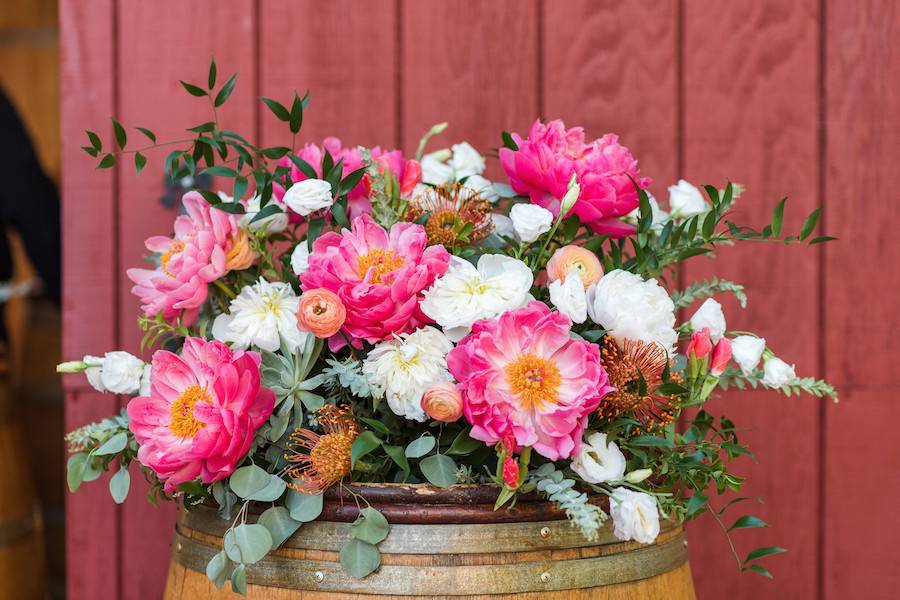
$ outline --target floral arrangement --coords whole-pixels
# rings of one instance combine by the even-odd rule
[[[205,87],[181,82],[189,94],[210,102],[212,120],[189,128],[189,139],[159,143],[152,131],[136,128],[150,143],[135,149],[121,123],[114,120],[112,149],[90,130],[84,150],[108,169],[130,155],[140,173],[149,148],[174,145],[163,165],[174,180],[206,173],[231,194],[198,188],[185,195],[171,235],[147,239],[153,267],[128,270],[143,311],[144,348],[156,348],[149,364],[121,350],[60,365],[60,372],[82,372],[99,391],[133,396],[122,414],[69,433],[68,484],[72,491],[111,468],[110,491],[116,503],[124,501],[130,486],[129,465],[137,460],[155,498],[178,499],[188,508],[211,502],[232,525],[206,571],[218,586],[246,587],[245,569],[321,513],[324,490],[348,482],[426,482],[439,487],[470,482],[497,486],[496,510],[505,510],[522,493],[537,491],[559,506],[589,540],[610,520],[617,538],[652,544],[661,518],[685,520],[707,513],[722,525],[740,568],[770,575],[758,560],[784,550],[775,546],[757,549],[742,558],[731,543],[731,531],[766,525],[748,513],[726,526],[724,512],[747,498],[714,503],[713,495],[739,492],[745,480],[731,471],[731,461],[751,452],[739,442],[736,425],[702,408],[715,391],[748,386],[838,398],[826,382],[800,377],[757,334],[729,331],[717,294],[732,294],[746,304],[742,285],[714,278],[674,290],[675,273],[682,262],[740,242],[816,244],[833,238],[812,236],[820,211],[813,212],[796,235],[782,235],[784,200],[775,207],[771,222],[760,231],[733,223],[729,216],[742,188],[734,184],[700,189],[683,180],[668,188],[668,206],[659,205],[631,152],[611,133],[594,140],[559,120],[535,122],[526,136],[504,132],[496,157],[508,183],[486,180],[486,158],[466,142],[426,153],[430,138],[447,126],[438,124],[425,135],[411,159],[398,150],[344,146],[336,137],[300,146],[296,142],[310,98],[294,95],[290,106],[263,97],[274,118],[286,123],[291,146],[259,147],[220,125],[216,114],[235,88],[236,74],[219,88],[214,60]],[[359,496],[362,509],[340,558],[350,575],[364,578],[381,564],[377,546],[390,529],[383,515]],[[262,511],[257,520],[247,520],[254,505]]]

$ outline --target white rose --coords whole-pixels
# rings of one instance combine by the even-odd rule
[[[480,175],[472,175],[468,177],[463,185],[464,189],[471,190],[476,193],[483,199],[491,203],[496,203],[499,199],[499,195],[490,181]]]
[[[617,539],[624,541],[633,540],[640,543],[649,544],[655,540],[659,533],[660,528],[658,511],[656,502],[650,495],[625,488],[619,487],[614,489],[610,502],[610,511],[614,524],[614,534]]]
[[[669,214],[660,208],[657,200],[653,195],[648,193],[648,198],[651,209],[652,222],[651,223],[651,230],[659,235],[669,218]],[[626,215],[624,220],[630,224],[637,225],[640,214],[640,206]]]
[[[480,175],[485,170],[485,161],[475,148],[466,142],[463,142],[452,146],[452,156],[450,164],[454,171],[456,180],[475,175]]]
[[[766,359],[764,366],[764,376],[762,380],[763,385],[771,388],[778,389],[796,379],[796,374],[794,369],[794,365],[789,365],[785,362],[777,357]]]
[[[700,190],[682,178],[676,185],[669,186],[669,205],[671,212],[672,218],[688,218],[702,214],[708,210],[708,206]]]
[[[766,340],[755,336],[743,335],[735,338],[731,340],[732,356],[741,369],[742,373],[746,376],[750,375],[757,367],[766,346]]]
[[[289,209],[302,216],[306,216],[314,212],[330,207],[333,203],[332,188],[329,182],[318,179],[307,179],[293,184],[286,192],[283,198],[283,202]]]
[[[102,384],[106,391],[118,394],[135,394],[140,388],[145,363],[138,358],[124,351],[107,352],[103,360],[100,376]]]
[[[249,199],[246,204],[245,210],[245,214],[240,217],[238,221],[241,226],[253,232],[265,230],[270,234],[275,234],[283,231],[288,227],[289,221],[289,215],[282,211],[276,213],[253,222],[253,220],[261,209],[260,206],[261,200],[260,196],[256,195]],[[267,205],[267,207],[273,204],[282,207],[273,196]]]
[[[548,210],[534,204],[521,203],[513,206],[510,212],[510,217],[516,232],[523,243],[531,243],[535,241],[542,235],[550,230],[554,219],[553,214]]]
[[[549,284],[550,300],[558,311],[566,315],[575,323],[584,323],[587,317],[587,295],[580,274],[573,273],[566,277],[565,281],[555,280]]]
[[[501,237],[516,240],[517,236],[512,220],[507,216],[496,213],[492,213],[491,218],[494,228],[494,233]]]
[[[709,298],[703,303],[690,319],[691,326],[693,331],[698,332],[705,328],[709,329],[710,337],[713,343],[716,343],[723,337],[726,330],[726,322],[721,306],[716,300]]]
[[[308,260],[310,254],[307,240],[302,240],[296,246],[291,255],[291,268],[298,277],[307,271],[309,267]]]
[[[102,372],[103,357],[99,357],[90,355],[85,355],[82,361],[87,365],[84,372],[89,383],[94,389],[100,392],[105,392],[106,390],[102,382],[101,374]]]
[[[453,167],[445,163],[433,154],[430,154],[423,157],[421,161],[422,177],[422,182],[434,185],[438,185],[447,183],[453,180]]]
[[[674,353],[677,335],[674,329],[675,321],[675,307],[668,293],[653,279],[645,281],[638,275],[622,270],[614,270],[602,277],[598,284],[588,289],[588,312],[592,320],[603,327],[618,341],[629,339],[648,343],[656,342],[663,346],[670,354]]]
[[[607,435],[603,433],[592,433],[585,439],[571,465],[572,469],[586,482],[596,484],[614,481],[621,481],[624,477],[626,466],[626,458],[614,442],[607,443]]]
[[[149,396],[151,389],[151,374],[152,368],[150,364],[145,364],[142,375],[141,379],[140,386],[138,393],[141,396]]]

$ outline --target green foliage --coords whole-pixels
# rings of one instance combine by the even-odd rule
[[[600,507],[590,503],[587,494],[580,492],[575,489],[576,482],[572,479],[566,478],[563,472],[556,470],[552,463],[547,463],[535,470],[529,479],[535,484],[538,491],[543,493],[563,511],[575,527],[577,526],[587,540],[596,540],[603,523],[608,517]]]
[[[360,510],[359,516],[351,526],[350,534],[352,538],[340,549],[340,561],[345,572],[356,578],[363,578],[375,571],[380,566],[381,558],[377,545],[387,537],[390,527],[385,517],[375,508],[369,506]]]
[[[453,459],[443,454],[435,454],[422,459],[419,464],[422,473],[431,484],[441,487],[445,487],[456,483],[456,479],[457,465]]]
[[[746,308],[747,298],[742,285],[713,277],[708,280],[693,283],[689,287],[682,291],[676,291],[670,294],[676,308],[684,308],[689,306],[697,300],[705,299],[713,296],[718,293],[728,292],[733,294],[738,300],[742,308]]]

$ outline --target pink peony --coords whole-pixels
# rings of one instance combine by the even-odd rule
[[[233,267],[243,268],[245,252],[246,236],[242,236],[235,216],[210,206],[198,192],[186,193],[182,200],[187,214],[178,216],[174,223],[175,237],[155,236],[147,239],[145,245],[148,250],[160,254],[160,266],[155,269],[127,269],[127,275],[135,284],[131,291],[142,301],[142,309],[147,316],[154,316],[161,312],[166,320],[173,321],[184,310],[184,324],[193,322],[207,297],[208,284],[222,277]]]
[[[139,444],[138,459],[164,481],[166,492],[174,491],[176,485],[199,478],[205,484],[220,480],[230,475],[249,452],[256,430],[265,423],[273,411],[274,393],[260,385],[259,354],[252,352],[232,351],[224,343],[188,337],[185,341],[181,356],[162,350],[155,352],[152,359],[150,395],[133,398],[128,404],[127,411],[131,421],[129,426]]]
[[[447,270],[450,255],[441,245],[426,247],[427,237],[423,226],[411,223],[397,223],[387,232],[365,214],[354,219],[350,230],[326,233],[316,240],[308,260],[309,268],[300,278],[303,290],[324,288],[335,292],[346,307],[346,320],[341,330],[359,347],[359,340],[375,343],[388,338],[395,333],[409,332],[431,321],[419,308],[422,292]],[[337,349],[345,343],[338,334],[330,339],[332,348]]]
[[[574,173],[580,186],[580,194],[571,212],[575,214],[596,233],[622,237],[634,231],[633,227],[623,222],[620,218],[638,207],[639,201],[629,175],[644,189],[651,183],[649,178],[640,178],[637,163],[627,148],[619,144],[617,135],[609,134],[585,145],[583,128],[566,129],[561,119],[544,124],[537,120],[524,141],[517,133],[512,135],[519,148],[517,152],[506,148],[500,149],[500,160],[513,188],[517,193],[529,195],[532,202],[541,205],[557,215],[560,208],[560,202]]]
[[[447,355],[448,369],[460,384],[464,402],[463,413],[472,426],[471,437],[493,445],[512,433],[517,446],[529,446],[542,455],[552,460],[570,457],[578,447],[590,413],[596,409],[604,396],[612,390],[600,361],[599,349],[596,345],[569,337],[571,322],[568,317],[535,300],[523,308],[508,312],[495,319],[476,322],[470,335]]]

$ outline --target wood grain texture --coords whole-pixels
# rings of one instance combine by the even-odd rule
[[[734,220],[761,226],[770,219],[772,209],[782,195],[790,195],[784,230],[796,233],[804,217],[818,205],[818,2],[808,0],[800,2],[756,2],[750,3],[685,1],[684,5],[683,64],[684,177],[696,184],[712,183],[722,188],[728,179],[747,185],[747,191],[738,203]],[[708,410],[714,414],[726,414],[746,432],[741,436],[757,454],[757,464],[744,458],[734,469],[751,480],[740,495],[765,498],[766,505],[743,504],[730,510],[729,522],[746,513],[756,514],[772,525],[770,529],[737,532],[734,537],[742,557],[755,547],[775,545],[790,548],[789,553],[767,561],[775,580],[739,573],[722,533],[712,519],[705,517],[689,525],[692,558],[695,564],[698,595],[704,598],[745,597],[818,597],[818,509],[820,505],[818,468],[819,402],[806,397],[788,399],[769,393],[734,393],[710,403]],[[713,274],[744,284],[750,301],[745,311],[729,298],[721,298],[730,330],[753,330],[766,338],[771,349],[797,365],[798,374],[817,374],[819,337],[818,258],[816,249],[750,244],[735,248],[723,248],[716,262],[700,257],[687,263],[685,282]]]
[[[900,388],[894,378],[893,361],[900,348],[896,336],[897,279],[900,275],[900,250],[893,227],[900,217],[894,173],[900,153],[900,89],[898,83],[900,52],[895,33],[900,29],[900,6],[891,1],[853,3],[828,1],[826,5],[826,107],[826,222],[829,233],[842,239],[825,249],[825,353],[826,375],[842,388],[841,405],[826,408],[825,489],[838,491],[826,496],[824,520],[825,530],[824,579],[826,600],[853,597],[884,598],[895,596],[900,580],[891,543],[897,538],[896,499],[900,491],[898,480],[890,475],[900,467],[900,442],[895,431],[900,412],[896,398]]]
[[[500,146],[500,130],[525,132],[540,112],[538,89],[539,61],[537,0],[506,0],[490,2],[449,2],[429,0],[403,3],[401,33],[402,146],[409,154],[414,151],[422,135],[434,124],[447,121],[449,128],[429,144],[428,152],[466,140],[483,154]],[[502,180],[498,161],[488,160],[486,176]]]

